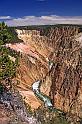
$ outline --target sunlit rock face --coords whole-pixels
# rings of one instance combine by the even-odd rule
[[[17,33],[19,38],[24,41],[23,43],[19,44],[14,44],[9,47],[13,49],[21,52],[20,64],[17,70],[17,75],[16,79],[17,79],[19,83],[18,85],[18,89],[22,95],[24,99],[33,109],[37,108],[41,105],[41,101],[37,99],[32,91],[32,86],[35,81],[44,79],[43,80],[43,82],[41,86],[41,92],[42,92],[50,97],[54,106],[59,109],[65,111],[63,112],[68,112],[72,114],[70,115],[75,115],[77,121],[80,117],[82,117],[81,107],[82,107],[82,61],[82,50],[80,40],[76,40],[76,36],[78,35],[78,30],[77,28],[69,27],[65,27],[63,28],[59,28],[51,29],[48,36],[40,36],[40,32],[38,31],[33,30],[29,31],[23,30],[16,30]],[[55,64],[53,67],[49,66],[49,60]],[[49,73],[48,73],[50,69],[53,70]]]
[[[29,31],[31,30],[16,30],[17,34],[18,34],[18,38],[19,38],[24,41],[23,43],[7,44],[6,43],[6,47],[10,47],[12,49],[18,51],[16,52],[20,52],[21,56],[19,62],[20,63],[18,68],[17,71],[17,76],[16,78],[19,83],[17,88],[20,92],[20,93],[23,97],[26,103],[27,103],[34,109],[38,108],[41,104],[42,102],[39,101],[34,94],[32,90],[32,85],[35,81],[40,80],[41,80],[46,77],[47,81],[45,79],[45,83],[42,83],[41,87],[41,91],[49,95],[51,83],[51,79],[50,78],[47,74],[49,71],[49,61],[48,59],[51,53],[54,49],[53,48],[48,46],[48,44],[46,44],[46,40],[50,40],[45,36],[40,36],[40,32],[35,30]]]

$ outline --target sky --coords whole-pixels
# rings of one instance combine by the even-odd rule
[[[37,25],[54,24],[82,24],[82,0],[1,0],[0,3],[0,21],[4,21],[10,26],[14,26],[31,25]]]

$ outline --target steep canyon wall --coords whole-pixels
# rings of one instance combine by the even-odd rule
[[[50,97],[54,106],[59,109],[65,112],[65,113],[69,113],[69,116],[73,118],[73,116],[75,121],[80,120],[78,119],[82,117],[82,45],[82,41],[79,42],[78,38],[79,36],[78,30],[80,30],[76,27],[65,27],[61,28],[54,28],[50,29],[47,35],[48,36],[40,36],[40,32],[35,30],[32,31],[28,30],[15,30],[18,34],[18,38],[24,41],[24,43],[18,44],[10,45],[11,48],[17,50],[21,52],[20,64],[17,70],[17,75],[16,79],[17,79],[19,83],[17,87],[26,102],[34,109],[38,108],[42,103],[41,101],[37,99],[32,91],[31,87],[33,83],[39,79],[43,79],[43,82],[41,86],[41,92],[42,92]],[[49,62],[53,62],[54,64],[51,71],[49,73]]]

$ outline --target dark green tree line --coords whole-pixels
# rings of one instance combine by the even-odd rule
[[[17,61],[15,62],[11,61],[9,57],[9,49],[8,49],[2,45],[6,45],[4,44],[9,43],[12,38],[11,34],[8,32],[8,28],[6,24],[3,22],[1,23],[0,24],[0,83],[2,86],[2,82],[8,80],[10,81],[14,76],[15,78],[16,71]],[[11,53],[12,55],[14,54],[12,53]]]

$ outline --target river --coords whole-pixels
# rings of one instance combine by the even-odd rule
[[[40,91],[40,87],[42,83],[42,80],[38,80],[34,82],[32,86],[32,89],[37,98],[38,98],[42,101],[44,102],[45,107],[46,107],[55,112],[57,112],[63,114],[64,114],[61,110],[54,108],[54,107],[51,101],[50,97],[49,97]],[[53,62],[49,62],[49,73],[54,65],[54,63]]]

